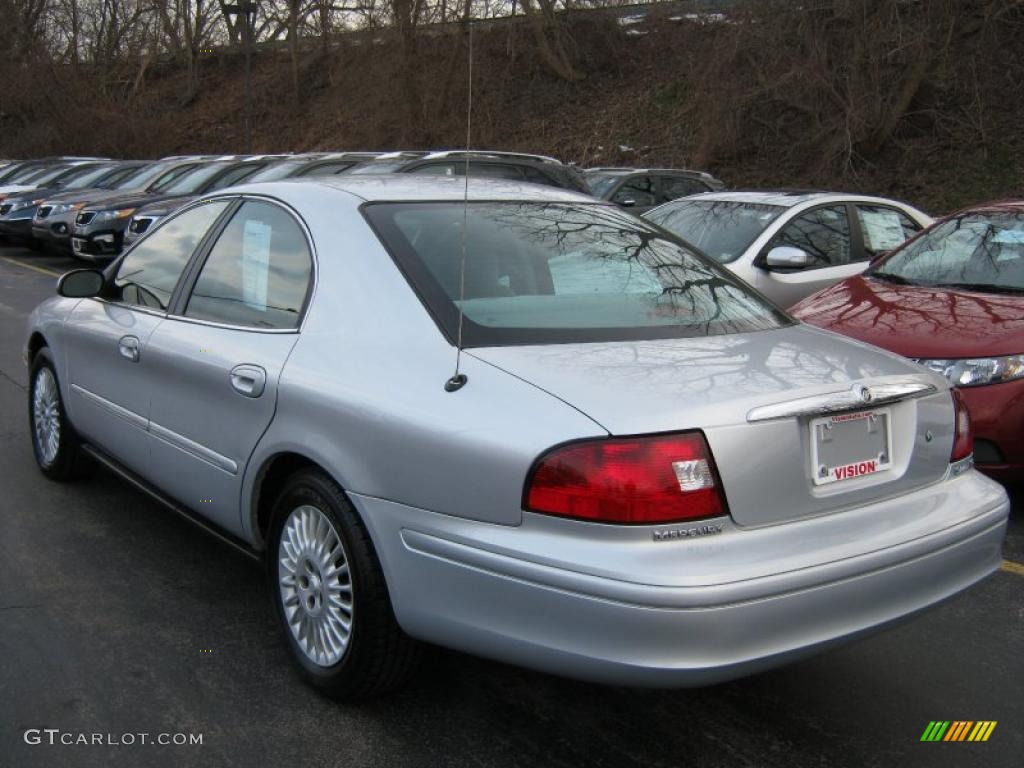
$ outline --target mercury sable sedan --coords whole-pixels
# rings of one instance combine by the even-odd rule
[[[973,469],[970,419],[946,378],[884,351],[793,321],[725,270],[658,228],[593,198],[548,187],[473,179],[464,203],[464,178],[338,177],[237,187],[197,201],[169,216],[104,271],[71,271],[31,317],[26,349],[32,443],[42,473],[58,481],[72,476],[81,455],[94,458],[233,544],[263,559],[284,637],[305,679],[331,694],[351,699],[394,688],[410,674],[419,639],[563,675],[621,685],[694,686],[747,674],[890,624],[966,589],[998,568],[1009,506],[1003,488]]]

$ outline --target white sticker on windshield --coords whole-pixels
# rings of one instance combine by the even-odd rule
[[[865,246],[869,251],[878,252],[890,250],[902,244],[906,239],[899,213],[892,211],[872,211],[858,210],[865,242]]]
[[[243,302],[251,308],[262,311],[266,310],[270,244],[272,227],[258,220],[248,220],[244,223],[242,250],[242,278]]]
[[[1024,230],[1012,229],[1005,229],[1000,231],[992,238],[992,242],[1002,244],[1024,244]]]

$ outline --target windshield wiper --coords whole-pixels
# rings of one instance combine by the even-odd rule
[[[1024,287],[1020,287],[986,283],[951,282],[934,284],[935,288],[956,288],[973,291],[988,293],[992,293],[1016,295],[1024,295]]]
[[[888,282],[901,285],[918,286],[923,285],[907,278],[896,274],[884,272],[871,272],[864,275],[867,277],[876,278]]]

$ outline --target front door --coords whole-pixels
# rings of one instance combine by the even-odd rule
[[[229,531],[241,534],[239,505],[241,482],[248,460],[276,411],[278,378],[298,336],[299,322],[311,284],[312,259],[304,231],[291,213],[273,202],[249,198],[235,211],[166,320],[156,329],[151,342],[151,364],[147,370],[149,388],[153,392],[150,413],[152,468],[150,479],[166,492]]]
[[[227,206],[227,202],[204,205],[171,220],[126,255],[117,266],[107,298],[82,300],[66,322],[69,393],[68,407],[71,421],[84,437],[134,471],[145,475],[149,464],[148,426],[151,392],[147,384],[153,334],[162,322],[186,265],[205,233]]]
[[[863,271],[868,263],[861,251],[856,248],[851,236],[851,231],[846,204],[839,203],[815,208],[800,214],[785,224],[765,247],[755,262],[756,270],[755,286],[781,307],[786,308],[815,292]],[[790,246],[802,249],[810,256],[811,263],[804,268],[789,270],[768,268],[763,261],[767,252],[776,246]]]

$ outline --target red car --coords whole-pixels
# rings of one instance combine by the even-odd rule
[[[873,264],[866,272],[810,296],[790,309],[792,314],[804,321],[881,347],[913,359],[945,375],[964,395],[974,427],[976,465],[1001,481],[1024,481],[1024,199],[975,206],[944,218]]]

